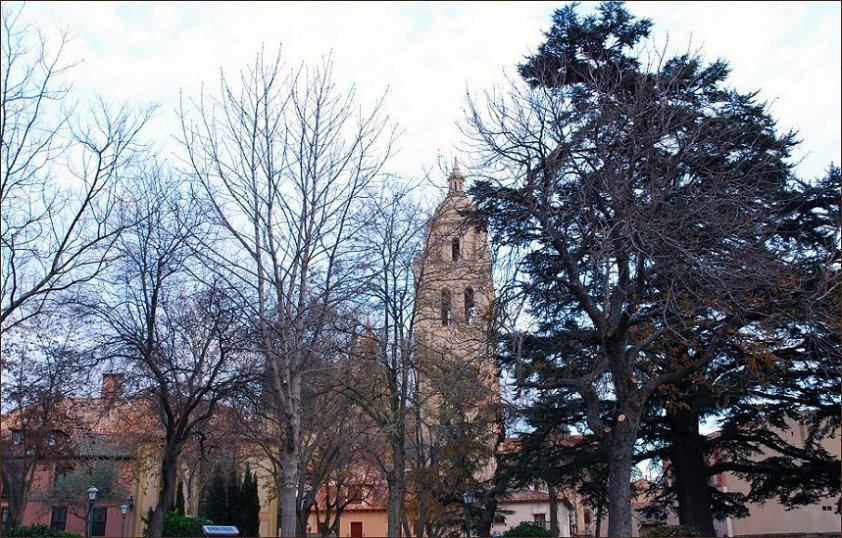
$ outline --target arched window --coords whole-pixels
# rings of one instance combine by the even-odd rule
[[[451,299],[450,294],[448,290],[442,290],[441,297],[441,321],[443,326],[447,326],[451,325],[452,321],[452,314]]]
[[[451,248],[452,260],[455,262],[460,260],[461,254],[460,246],[460,242],[459,238],[453,238],[451,244]]]
[[[464,307],[465,323],[468,325],[473,325],[475,320],[475,309],[474,292],[472,288],[467,288],[464,293]]]

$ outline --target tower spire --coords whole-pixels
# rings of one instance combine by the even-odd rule
[[[453,162],[453,166],[452,170],[448,179],[449,183],[449,192],[462,192],[464,188],[464,177],[459,168],[457,159],[458,158],[454,157]]]

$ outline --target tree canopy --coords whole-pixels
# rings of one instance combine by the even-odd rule
[[[511,335],[511,350],[519,385],[547,394],[562,388],[573,389],[582,401],[586,427],[608,451],[609,535],[631,535],[630,471],[648,400],[663,387],[682,382],[714,361],[726,345],[744,348],[796,310],[817,300],[827,292],[802,278],[798,257],[781,256],[778,248],[784,208],[778,203],[783,193],[792,192],[793,176],[790,157],[797,138],[793,132],[780,133],[765,104],[753,92],[741,92],[727,85],[729,68],[722,59],[707,64],[696,52],[670,56],[650,50],[650,21],[635,19],[621,2],[606,2],[593,15],[581,16],[575,4],[557,11],[543,45],[518,68],[522,79],[470,106],[467,130],[487,176],[470,190],[499,245],[506,246],[518,271],[511,285],[528,306],[531,329]]]

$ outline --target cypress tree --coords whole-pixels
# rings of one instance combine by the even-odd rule
[[[206,517],[215,523],[219,525],[228,523],[228,506],[226,489],[224,480],[222,476],[221,469],[217,466],[212,482],[207,501],[207,510]]]
[[[257,486],[257,480],[256,473],[252,472],[247,464],[244,474],[242,485],[240,491],[240,500],[241,504],[239,514],[240,518],[239,523],[239,528],[242,536],[254,537],[259,536],[259,522],[260,504]]]
[[[227,510],[226,521],[232,525],[239,526],[239,521],[242,510],[240,495],[241,485],[238,471],[236,465],[232,465],[227,486]]]

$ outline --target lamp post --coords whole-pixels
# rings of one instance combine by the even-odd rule
[[[121,518],[121,538],[125,538],[125,524],[126,516],[131,507],[129,500],[123,502],[120,506]]]
[[[93,532],[93,512],[94,504],[98,497],[99,491],[96,486],[92,485],[87,491],[88,497],[88,521],[86,537],[91,537]]]
[[[465,507],[465,522],[466,534],[467,538],[471,538],[471,519],[470,508],[474,501],[474,495],[472,491],[465,491],[463,494],[463,500]]]

